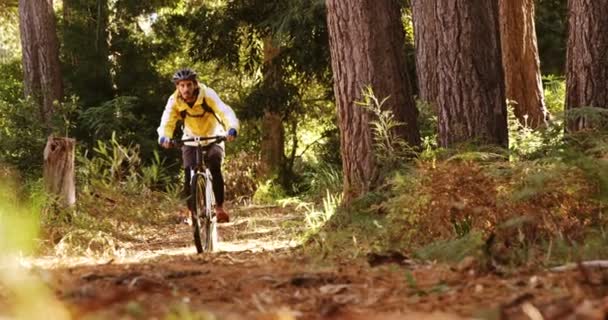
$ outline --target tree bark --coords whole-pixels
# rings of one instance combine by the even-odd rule
[[[514,101],[514,113],[521,123],[532,128],[542,127],[546,125],[548,114],[544,101],[536,34],[534,15],[534,0],[500,0],[500,21],[502,56],[505,75],[506,95],[507,99]]]
[[[262,161],[262,175],[268,177],[281,174],[281,170],[285,162],[284,148],[285,140],[285,132],[281,115],[270,111],[266,111],[262,119],[261,155]]]
[[[24,92],[26,97],[30,96],[37,100],[40,104],[42,103],[40,95],[41,91],[40,84],[40,75],[37,48],[37,35],[32,27],[35,24],[33,10],[34,1],[21,0],[18,5],[20,34],[22,49],[22,59],[24,78]],[[44,113],[41,107],[41,114],[43,120],[44,118]]]
[[[344,185],[344,198],[345,204],[370,190],[376,182],[377,172],[372,147],[372,134],[370,128],[370,115],[354,103],[362,100],[362,90],[367,86],[371,86],[379,99],[389,97],[384,107],[392,111],[396,119],[407,124],[398,130],[398,134],[413,146],[419,146],[420,138],[416,121],[418,113],[411,95],[410,82],[406,72],[404,45],[404,32],[401,23],[399,2],[391,0],[354,0],[350,1],[330,0],[327,3],[327,16],[334,83],[341,137],[341,151],[343,163]]]
[[[438,54],[437,37],[435,10],[435,1],[423,0],[412,0],[412,8],[414,27],[415,48],[416,56],[416,69],[418,80],[419,94],[419,98],[423,101],[430,104],[435,107],[438,94],[437,65]]]
[[[262,119],[261,155],[262,163],[261,171],[263,176],[269,177],[282,174],[282,171],[285,160],[284,150],[285,146],[285,131],[281,114],[276,112],[280,108],[273,106],[267,106],[266,110]],[[272,39],[269,35],[265,40],[264,45],[264,80],[268,87],[276,88],[280,85],[281,77],[280,65],[274,62],[274,60],[280,52],[280,48],[273,45]]]
[[[569,0],[569,30],[567,54],[567,67],[566,82],[567,86],[566,111],[582,107],[591,107],[608,108],[608,6],[604,1],[582,0]],[[567,130],[571,132],[593,128],[594,126],[590,118],[582,116],[575,118],[568,116],[567,125]]]
[[[44,164],[43,171],[46,190],[51,194],[58,196],[59,201],[68,207],[76,203],[75,186],[75,174],[74,170],[75,148],[75,140],[70,138],[57,138],[49,136],[44,152]]]
[[[438,57],[437,61],[438,75],[438,110],[439,142],[442,147],[450,147],[459,143],[470,142],[478,144],[493,144],[508,147],[507,117],[504,87],[504,74],[502,66],[498,16],[498,0],[461,0],[449,1],[427,0],[435,2],[435,17],[437,21]]]
[[[19,5],[21,40],[23,49],[24,81],[25,93],[34,97],[41,104],[41,112],[43,121],[47,128],[51,128],[51,118],[54,108],[54,101],[61,101],[63,93],[62,88],[62,80],[60,71],[59,50],[52,0],[19,0]]]

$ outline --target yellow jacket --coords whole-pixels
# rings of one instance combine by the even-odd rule
[[[173,134],[178,121],[183,121],[184,125],[184,132],[183,139],[195,137],[202,137],[218,135],[225,135],[228,130],[232,128],[237,129],[239,124],[234,111],[222,101],[214,90],[201,84],[196,102],[191,108],[181,97],[177,90],[169,97],[162,116],[160,125],[157,130],[159,137],[173,138]],[[208,106],[207,110],[203,107],[204,103]]]

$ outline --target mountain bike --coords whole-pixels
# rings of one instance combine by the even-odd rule
[[[226,140],[226,136],[212,136],[210,137],[201,137],[184,139],[177,141],[180,145],[186,142],[196,142],[198,147],[196,154],[196,166],[190,169],[190,186],[191,194],[188,200],[191,213],[194,241],[198,253],[207,252],[212,252],[217,249],[218,241],[217,219],[213,210],[213,206],[215,201],[212,185],[212,176],[210,171],[205,162],[205,156],[210,146]],[[202,142],[214,140],[207,145]]]

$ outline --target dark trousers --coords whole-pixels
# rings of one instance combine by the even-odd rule
[[[205,162],[211,173],[212,177],[212,185],[215,197],[216,204],[220,206],[224,203],[224,182],[221,170],[221,167],[224,155],[223,149],[218,144],[213,144],[206,149]],[[197,165],[196,161],[197,159],[196,152],[199,150],[198,147],[188,146],[182,146],[182,156],[185,173],[184,190],[184,194],[188,200],[191,194],[190,183],[191,179],[190,170]],[[188,201],[189,207],[191,209],[190,201]]]

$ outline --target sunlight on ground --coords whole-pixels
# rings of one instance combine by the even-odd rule
[[[187,246],[172,247],[168,244],[166,248],[139,250],[126,250],[125,254],[118,256],[86,257],[82,256],[76,257],[45,256],[37,257],[23,257],[19,260],[21,265],[28,268],[35,268],[50,269],[62,267],[69,267],[86,265],[107,264],[122,264],[137,263],[143,260],[153,260],[160,257],[165,256],[196,255],[196,249],[189,241]],[[244,252],[242,251],[255,252],[274,251],[291,248],[298,246],[299,242],[295,240],[272,240],[272,236],[254,239],[237,239],[233,241],[220,241],[218,251],[213,254],[225,252]],[[259,229],[250,233],[265,234],[271,230]],[[183,236],[190,237],[189,229]]]

